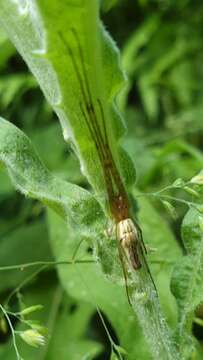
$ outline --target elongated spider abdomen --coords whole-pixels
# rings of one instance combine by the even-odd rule
[[[117,225],[117,238],[120,243],[120,244],[126,255],[132,266],[135,270],[139,269],[141,266],[137,250],[139,245],[139,234],[137,229],[132,220],[132,219],[128,218],[127,219],[121,220]]]

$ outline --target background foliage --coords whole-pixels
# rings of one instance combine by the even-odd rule
[[[119,98],[127,124],[128,132],[123,140],[123,144],[134,160],[137,172],[137,188],[144,192],[156,192],[180,178],[188,181],[202,169],[203,110],[202,65],[203,56],[202,25],[203,6],[200,1],[181,0],[177,1],[139,0],[135,1],[103,1],[101,15],[105,25],[121,49],[122,63],[130,79]],[[111,351],[108,338],[95,306],[100,307],[111,335],[115,341],[128,351],[128,359],[151,359],[140,330],[125,299],[114,285],[104,281],[94,271],[92,266],[77,264],[71,267],[48,268],[33,278],[11,301],[14,311],[21,300],[26,306],[42,303],[45,308],[34,316],[48,327],[50,336],[44,348],[33,349],[19,340],[19,349],[25,359],[78,359],[102,359],[109,358]],[[175,213],[169,204],[153,199],[139,198],[139,219],[144,231],[145,242],[155,245],[157,251],[149,257],[154,264],[152,270],[158,284],[164,313],[173,330],[179,322],[177,339],[184,335],[183,353],[186,358],[202,359],[202,326],[203,310],[201,305],[202,299],[202,226],[194,209],[190,210],[182,222],[188,206],[181,202],[171,202],[175,207]],[[63,140],[58,120],[45,100],[36,82],[1,29],[0,36],[0,114],[23,130],[29,137],[49,170],[64,179],[85,187],[89,187],[81,173],[77,158]],[[73,254],[76,240],[69,230],[69,239],[64,245],[67,229],[58,217],[51,211],[47,212],[41,203],[24,197],[14,190],[4,168],[0,173],[0,266],[64,258],[64,253]],[[9,294],[33,273],[33,269],[1,272],[0,301],[2,304]],[[10,333],[1,326],[0,335],[0,358],[7,360],[15,359]],[[194,201],[187,192],[178,187],[171,192],[171,196],[189,201]],[[81,254],[92,251],[85,244],[80,250]],[[177,300],[177,304],[170,291],[170,278],[172,274],[172,291]],[[21,325],[13,318],[13,324],[20,329]]]

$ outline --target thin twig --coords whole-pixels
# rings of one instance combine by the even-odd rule
[[[2,305],[0,303],[0,308],[2,311],[9,325],[12,335],[13,341],[13,345],[17,356],[17,360],[22,360],[22,359],[19,353],[16,342],[15,332],[9,317],[6,311]]]

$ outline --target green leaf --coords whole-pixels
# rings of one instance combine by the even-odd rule
[[[174,219],[178,218],[177,217],[177,214],[175,209],[173,205],[171,203],[167,201],[161,200],[162,203],[168,212],[170,216]]]
[[[111,8],[117,5],[120,0],[102,0],[102,10],[105,12],[109,12],[107,11],[111,10]]]
[[[154,58],[153,52],[146,57],[146,62],[140,71],[139,78],[139,89],[142,99],[143,104],[145,108],[145,111],[151,121],[156,121],[159,111],[159,101],[160,99],[159,86],[162,82],[163,76],[166,72],[170,70],[177,61],[181,61],[187,54],[193,52],[200,44],[196,42],[192,43],[187,41],[184,37],[178,37],[171,47],[170,42],[159,48],[156,52],[155,59]],[[159,39],[157,35],[155,47],[164,38]],[[158,33],[161,25],[164,31],[164,26],[163,21],[157,29]],[[159,35],[161,38],[162,34]],[[150,51],[150,48],[147,49]]]
[[[29,89],[36,88],[37,85],[36,82],[31,75],[17,74],[15,75],[7,76],[4,78],[0,79],[0,95],[1,93],[0,99],[1,97],[2,110],[9,107],[9,106],[15,99],[19,94],[19,92],[22,96],[24,92]]]
[[[6,65],[6,63],[8,60],[15,52],[16,51],[14,47],[8,39],[3,29],[0,29],[0,70],[2,70]]]
[[[19,0],[15,2],[9,0],[5,2],[0,0],[0,20],[9,37],[13,42],[36,77],[47,99],[57,114],[60,120],[65,140],[70,141],[80,160],[82,170],[95,190],[99,200],[108,212],[107,199],[107,191],[99,154],[87,125],[84,112],[90,100],[94,107],[95,114],[100,131],[104,131],[103,126],[102,114],[99,103],[103,106],[104,120],[110,147],[114,160],[121,172],[127,185],[134,183],[135,179],[135,174],[132,163],[129,158],[118,145],[118,140],[124,132],[124,127],[113,101],[123,82],[123,75],[119,66],[118,50],[99,21],[98,2],[93,0],[86,1],[78,0],[74,6],[71,2],[59,2],[55,0],[35,0],[31,6],[24,4]],[[84,95],[83,87],[87,87],[87,81],[91,96]],[[125,163],[121,160],[125,156]],[[50,9],[47,13],[47,4]],[[94,56],[91,55],[94,47]]]
[[[139,71],[139,64],[142,64],[143,60],[143,56],[139,54],[139,50],[143,47],[147,45],[154,33],[157,29],[159,25],[160,21],[159,16],[155,15],[150,15],[150,17],[144,21],[144,23],[137,29],[135,31],[130,38],[126,43],[122,52],[122,64],[129,77],[129,81],[119,95],[119,101],[122,109],[126,109],[125,108],[127,101],[127,97],[132,85],[132,77],[135,76],[136,72]]]
[[[160,215],[153,205],[145,197],[139,201],[140,205],[139,219],[143,227],[143,237],[148,250],[148,258],[151,270],[155,280],[156,280],[156,285],[158,289],[161,305],[163,309],[165,317],[167,318],[168,322],[173,329],[175,329],[178,323],[177,312],[177,306],[173,296],[170,290],[171,273],[174,267],[174,264],[180,259],[182,254],[181,249],[174,235],[169,226]],[[154,248],[156,251],[151,252],[149,248]],[[136,198],[136,191],[135,196]]]
[[[135,31],[130,38],[126,43],[122,53],[122,63],[125,69],[129,75],[133,75],[132,74],[136,68],[138,61],[134,61],[139,57],[139,50],[143,47],[148,43],[160,24],[160,19],[158,14],[158,16],[153,14],[153,15],[147,18],[138,29],[135,30]]]
[[[100,214],[100,222],[102,219],[102,213],[99,205],[92,195],[88,191],[84,190],[78,186],[65,182],[54,176],[45,168],[35,151],[30,141],[20,130],[10,123],[0,118],[0,160],[6,166],[14,186],[24,194],[32,198],[38,199],[47,205],[51,207],[65,219],[68,217],[72,218],[73,224],[78,223],[87,230],[87,224],[93,224]]]
[[[184,186],[183,189],[188,193],[194,197],[199,198],[200,197],[200,193],[199,195],[198,192],[191,188],[187,186]]]
[[[192,332],[192,324],[194,316],[194,312],[197,307],[203,300],[203,284],[202,280],[203,276],[203,234],[201,226],[202,220],[202,216],[196,209],[190,209],[183,220],[182,227],[182,237],[187,254],[178,262],[173,272],[171,287],[178,305],[179,315],[179,322],[177,334],[180,348],[183,355],[187,357],[191,356],[191,353],[195,351],[195,344]]]
[[[47,98],[59,117],[62,125],[65,139],[69,139],[80,159],[83,171],[99,197],[100,204],[108,211],[108,206],[106,201],[107,193],[103,170],[97,147],[85,121],[84,110],[89,114],[90,110],[89,106],[90,99],[86,99],[82,88],[87,76],[91,97],[91,102],[94,106],[95,114],[101,132],[105,133],[102,123],[106,125],[110,148],[115,162],[124,178],[126,185],[134,184],[134,169],[126,154],[118,146],[118,141],[124,130],[113,102],[123,80],[118,64],[117,50],[100,24],[98,17],[98,3],[92,0],[83,2],[79,0],[74,5],[68,2],[46,1],[33,1],[32,4],[9,0],[6,4],[1,0],[0,18],[9,35],[37,78]],[[54,178],[43,166],[34,153],[30,143],[18,134],[20,139],[14,136],[14,153],[11,147],[12,141],[3,134],[2,138],[7,140],[1,147],[2,158],[8,168],[14,183],[20,190],[28,195],[39,199],[54,209],[65,219],[69,216],[69,223],[84,224],[90,228],[99,216],[101,226],[97,232],[98,252],[103,269],[116,283],[120,281],[121,273],[115,241],[103,242],[107,238],[103,233],[105,228],[103,215],[97,202],[88,192]],[[170,359],[179,358],[170,342],[170,335],[161,314],[158,299],[152,286],[150,277],[145,268],[138,273],[132,273],[136,284],[135,295],[141,290],[140,295],[146,294],[145,299],[146,303],[139,302],[135,296],[133,306],[140,317],[149,342],[153,343],[152,352],[156,358],[166,353]],[[96,263],[89,266],[91,277],[99,282],[101,275],[96,272],[94,267]],[[74,230],[74,238],[79,239],[78,232],[81,236],[80,226]],[[101,102],[104,113],[104,122],[102,116],[98,100]],[[29,159],[29,172],[25,160]],[[22,143],[27,144],[22,152]],[[80,46],[84,58],[80,55]],[[87,231],[87,236],[94,235]],[[82,73],[82,81],[78,72]],[[118,296],[122,290],[118,288]],[[71,230],[68,235],[71,237]]]
[[[48,329],[48,336],[46,336],[46,341],[45,346],[37,349],[31,347],[24,343],[21,339],[17,338],[18,349],[23,359],[36,360],[37,357],[41,360],[55,360],[57,357],[61,360],[65,360],[69,359],[80,360],[87,355],[87,359],[92,359],[101,352],[102,346],[99,342],[93,341],[87,332],[88,325],[94,313],[92,306],[81,301],[76,304],[74,304],[71,298],[64,295],[64,293],[60,286],[56,285],[53,279],[53,274],[48,278],[49,274],[46,272],[46,281],[42,285],[40,276],[38,283],[25,292],[23,299],[27,306],[32,306],[33,302],[43,304],[43,310],[35,315],[40,324],[46,325]],[[16,358],[11,341],[6,342],[8,343],[0,345],[0,356],[5,360],[16,360]],[[18,322],[16,329],[18,331],[25,330],[24,324]],[[77,305],[76,306],[74,312],[72,309],[72,305]],[[35,328],[40,332],[41,330],[39,326]]]
[[[7,334],[9,329],[8,330],[8,325],[6,320],[5,317],[0,317],[0,330],[3,334]]]
[[[73,264],[69,266],[58,267],[58,271],[61,283],[67,293],[79,301],[84,301],[90,304],[96,310],[97,306],[106,315],[120,340],[119,343],[127,351],[129,360],[133,360],[140,357],[144,360],[148,360],[152,358],[147,344],[146,343],[135,315],[128,303],[126,295],[124,282],[118,284],[117,278],[112,278],[113,282],[108,280],[101,271],[100,267],[97,263],[87,264],[78,264],[73,262]],[[66,227],[57,215],[49,211],[48,215],[52,248],[55,256],[58,261],[71,257],[75,252],[75,250],[80,242],[80,239],[76,233],[72,231],[70,227]],[[82,242],[77,253],[76,259],[86,259],[89,255],[89,247],[86,242]],[[67,232],[69,235],[68,242],[66,239]],[[114,261],[112,254],[111,261]]]
[[[103,231],[106,227],[105,218],[98,203],[90,193],[75,185],[67,183],[53,176],[43,165],[36,154],[28,138],[19,130],[13,125],[1,119],[0,126],[0,138],[5,139],[0,144],[0,158],[6,166],[13,181],[14,185],[24,193],[41,201],[56,211],[62,218],[67,220],[68,230],[61,223],[59,227],[55,225],[53,219],[54,231],[59,231],[59,240],[62,242],[58,250],[59,241],[56,241],[57,235],[53,235],[54,241],[52,245],[54,252],[58,261],[70,259],[77,244],[83,239],[88,237],[93,242],[93,246],[95,258],[99,257],[102,268],[102,270],[116,283],[112,285],[112,293],[111,298],[115,299],[112,303],[114,310],[116,309],[115,317],[117,318],[117,311],[122,307],[128,307],[124,283],[122,282],[122,288],[117,285],[123,278],[119,261],[116,242],[114,238],[108,238]],[[153,331],[153,338],[148,339],[151,343],[153,354],[160,354],[164,349],[168,352],[173,354],[174,349],[170,350],[170,336],[167,332],[167,327],[162,317],[157,297],[153,298],[152,303],[147,297],[147,305],[135,296],[148,292],[151,285],[151,279],[143,266],[142,272],[132,274],[136,279],[136,287],[133,283],[133,309],[138,315],[144,330],[148,334]],[[101,284],[101,299],[107,307],[108,312],[113,309],[109,305],[109,298],[105,295],[110,292],[110,283],[107,283],[101,272],[96,270],[98,265],[96,264],[79,264],[81,268],[84,267],[84,273],[88,274],[88,282],[97,284],[95,296],[97,296],[100,282]],[[79,297],[86,300],[87,291],[81,291],[81,278],[77,278],[77,285],[70,289],[70,293],[74,295],[74,290],[79,291]],[[67,286],[72,284],[67,279],[74,278],[71,267],[67,269],[69,273],[64,272],[64,276],[61,281]],[[164,342],[157,348],[157,335],[159,338],[159,331],[164,331]],[[122,326],[126,325],[126,313],[122,318]],[[157,321],[159,325],[156,332],[154,329],[154,325]],[[65,246],[74,246],[71,251]],[[97,302],[99,305],[101,301],[99,297]],[[68,240],[64,243],[68,233]],[[134,319],[130,325],[134,326]],[[60,231],[66,231],[62,233],[61,239]],[[132,337],[132,331],[128,332]],[[130,316],[128,313],[128,318],[130,322]],[[128,350],[127,346],[121,344]],[[70,241],[73,237],[73,243]]]
[[[59,275],[62,283],[67,292],[76,298],[89,302],[94,306],[98,306],[110,320],[119,338],[121,346],[127,351],[129,359],[141,358],[150,360],[152,356],[148,347],[140,333],[140,329],[135,318],[130,315],[132,310],[129,306],[126,296],[124,282],[119,285],[117,279],[113,276],[114,283],[108,282],[101,272],[97,263],[93,264],[73,264],[72,266],[58,267]],[[171,324],[175,326],[177,322],[176,313],[176,305],[173,297],[169,289],[170,275],[173,263],[180,255],[180,250],[175,240],[167,226],[162,223],[160,218],[145,200],[142,205],[143,210],[141,217],[144,224],[144,230],[145,240],[151,245],[157,246],[159,250],[157,258],[164,262],[166,252],[169,263],[170,264],[160,270],[160,265],[155,265],[153,271],[156,275],[156,280],[161,298],[161,302],[164,307],[165,313]],[[66,229],[59,218],[53,213],[49,213],[49,219],[52,248],[57,260],[60,261],[74,253],[76,248],[81,241],[77,234],[68,227],[69,241],[65,240]],[[140,306],[143,312],[143,316],[141,319],[145,335],[150,333],[149,329],[154,329],[154,319],[148,311],[147,306],[141,304],[142,300],[137,299],[137,306]],[[88,245],[83,242],[80,246],[77,255],[77,259],[86,259],[88,255]],[[157,323],[161,314],[158,313],[158,306],[155,300],[151,306],[155,306],[157,312],[155,316]],[[153,338],[151,334],[151,339],[155,340],[158,333],[158,324]],[[168,352],[167,345],[168,339],[166,339],[165,347]],[[161,351],[157,346],[153,351]],[[163,325],[166,325],[162,317]],[[178,352],[174,356],[178,357]],[[153,255],[149,258],[154,259]],[[163,233],[165,240],[163,242]],[[111,256],[113,262],[113,253]],[[150,218],[150,225],[148,223]]]
[[[17,226],[12,222],[6,225],[3,235],[2,232],[3,225],[1,222],[0,247],[0,267],[16,265],[30,262],[41,261],[50,261],[53,259],[48,241],[48,235],[46,225],[40,221],[37,221],[30,224],[25,225]],[[32,273],[33,270],[29,269],[25,269],[9,271],[5,271],[2,273],[0,268],[0,275],[1,279],[0,286],[0,291],[5,291],[11,288],[16,286]]]
[[[43,307],[43,306],[39,304],[40,305],[33,305],[29,307],[27,307],[21,311],[20,310],[20,314],[24,316],[25,315],[27,315],[36,311],[38,311],[44,308]]]
[[[3,198],[7,196],[13,192],[13,187],[10,181],[8,176],[4,170],[3,167],[3,163],[0,162],[0,194],[0,198]],[[1,170],[1,166],[2,164],[2,169]]]

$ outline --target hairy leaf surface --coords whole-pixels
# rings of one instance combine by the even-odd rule
[[[202,280],[203,276],[203,229],[202,225],[203,221],[203,217],[196,209],[190,209],[186,215],[182,224],[182,237],[186,250],[187,255],[184,256],[177,264],[174,270],[171,285],[173,293],[175,296],[178,304],[179,314],[179,321],[177,335],[181,350],[185,357],[191,356],[191,353],[195,351],[195,341],[191,334],[192,330],[192,324],[195,315],[195,311],[200,303],[203,301],[203,284]]]
[[[132,184],[136,178],[133,166],[126,153],[118,146],[117,141],[124,131],[124,127],[114,102],[115,96],[120,88],[123,81],[123,76],[120,69],[117,48],[101,24],[98,13],[98,3],[93,0],[84,1],[80,0],[73,2],[59,2],[55,0],[15,1],[9,1],[0,0],[0,21],[11,39],[37,79],[46,97],[60,119],[64,137],[66,141],[70,141],[80,160],[82,170],[94,188],[103,206],[109,208],[106,202],[107,192],[104,180],[104,176],[97,148],[94,141],[95,135],[91,134],[86,123],[84,111],[89,118],[87,107],[93,104],[96,118],[101,131],[104,136],[104,121],[110,145],[114,159],[124,178],[126,184]]]

